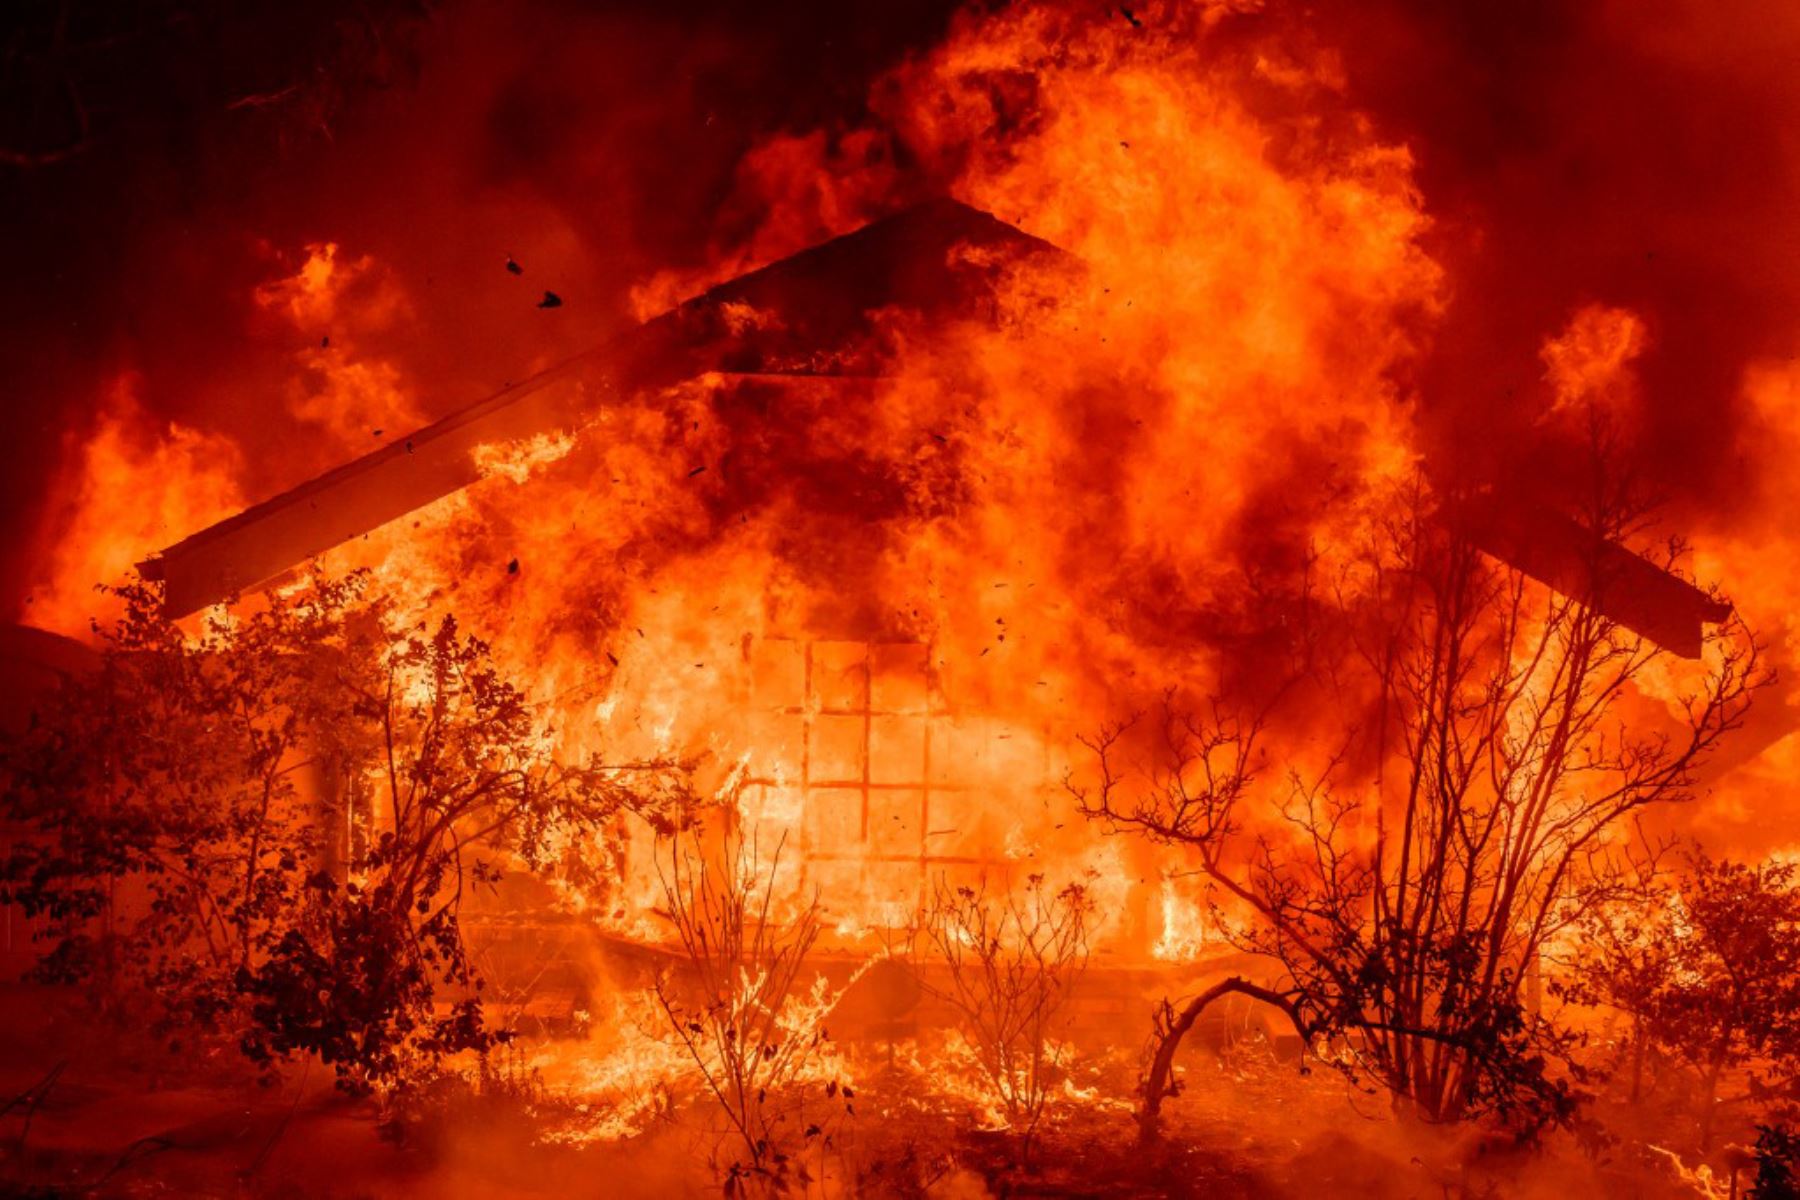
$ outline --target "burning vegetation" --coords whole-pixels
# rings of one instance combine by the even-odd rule
[[[1611,151],[1594,153],[1617,210],[1575,194],[1530,273],[1506,260],[1558,182],[1543,129],[1510,151],[1532,199],[1473,165],[1466,100],[1421,110],[1384,81],[1412,46],[1421,89],[1460,54],[1536,62],[1510,39],[1589,52],[1655,115],[1717,56],[1744,64],[1745,112],[1793,111],[1800,94],[1734,31],[1684,46],[1546,8],[1535,31],[1382,6],[1303,13],[1278,4],[978,5],[909,22],[795,9],[821,28],[756,30],[708,8],[691,40],[648,13],[367,3],[264,24],[225,10],[71,29],[62,5],[29,6],[5,59],[0,155],[42,222],[135,132],[96,77],[102,48],[150,42],[146,64],[229,47],[234,70],[189,80],[180,118],[204,161],[276,162],[232,203],[208,170],[102,274],[154,276],[229,336],[213,348],[126,306],[33,497],[0,657],[13,674],[0,749],[0,882],[6,954],[3,1178],[26,1194],[1000,1196],[1800,1195],[1800,880],[1794,873],[1790,463],[1799,438],[1792,296],[1684,225],[1719,212],[1713,192],[1645,204]],[[1549,67],[1512,84],[1611,129],[1628,118]],[[1753,242],[1774,222],[1762,185],[1720,177]],[[419,205],[416,221],[351,188],[361,172]],[[22,378],[59,396],[58,332]],[[790,79],[796,46],[826,55],[816,82]],[[211,204],[214,232],[169,232]],[[439,127],[487,130],[476,154]],[[1679,4],[1670,26],[1715,28]]]

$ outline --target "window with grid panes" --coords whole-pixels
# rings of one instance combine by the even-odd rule
[[[1010,744],[1010,730],[992,719],[956,714],[945,700],[925,644],[765,639],[751,646],[751,705],[757,716],[757,776],[752,782],[752,806],[771,830],[785,830],[816,877],[830,874],[830,864],[841,862],[871,885],[891,876],[893,895],[917,887],[927,864],[1006,865],[1002,853],[1008,814],[995,804],[997,780],[1036,788],[1048,777],[1039,740],[1026,737]]]

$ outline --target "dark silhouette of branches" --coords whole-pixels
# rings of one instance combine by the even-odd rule
[[[1271,785],[1258,778],[1268,714],[1239,718],[1221,703],[1196,713],[1169,699],[1155,719],[1115,723],[1088,740],[1094,778],[1069,785],[1084,813],[1114,829],[1187,849],[1224,900],[1249,917],[1234,936],[1241,948],[1270,958],[1279,976],[1262,997],[1285,1011],[1305,1038],[1351,1036],[1354,1052],[1334,1059],[1346,1071],[1370,1073],[1415,1113],[1436,1121],[1494,1112],[1528,1127],[1569,1118],[1579,1070],[1566,1063],[1572,1037],[1531,1010],[1522,986],[1545,944],[1578,921],[1616,829],[1647,806],[1689,799],[1699,764],[1742,721],[1752,693],[1766,678],[1754,641],[1734,618],[1708,635],[1704,662],[1677,694],[1648,700],[1642,686],[1662,651],[1592,607],[1485,558],[1420,485],[1402,496],[1339,589],[1340,663],[1358,664],[1378,717],[1375,728],[1339,727],[1339,753]],[[1608,491],[1587,524],[1601,537],[1625,537],[1642,515]],[[1156,1049],[1144,1086],[1145,1131],[1152,1134],[1174,1056]],[[1178,1041],[1199,1011],[1190,1007],[1159,1022],[1163,1042]],[[1375,778],[1353,781],[1346,763],[1374,758]],[[1604,595],[1607,580],[1595,578],[1583,595]]]
[[[920,912],[917,931],[941,973],[921,972],[923,988],[957,1010],[974,1042],[981,1071],[1012,1127],[1022,1132],[1027,1156],[1064,1052],[1053,1036],[1059,1014],[1088,962],[1087,928],[1094,904],[1078,883],[1050,892],[1043,874],[1032,874],[1021,888],[991,895],[985,875],[973,886],[954,886],[939,876]]]
[[[318,1055],[353,1089],[382,1084],[452,1052],[491,1045],[459,920],[464,897],[514,866],[548,870],[577,836],[603,835],[620,812],[635,811],[668,828],[687,804],[683,774],[672,764],[561,764],[533,708],[498,670],[485,643],[463,635],[453,619],[406,629],[359,575],[312,583],[235,615],[209,620],[193,638],[160,616],[159,596],[142,584],[121,589],[127,613],[105,636],[102,669],[61,689],[0,763],[5,813],[28,831],[0,868],[8,897],[50,922],[52,944],[37,971],[47,978],[100,981],[103,995],[169,1033],[224,1035],[265,1066],[299,1053]]]
[[[779,1191],[812,1178],[801,1155],[813,1143],[823,1155],[833,1117],[853,1111],[854,1092],[834,1080],[820,1081],[828,1042],[823,1022],[837,1000],[821,976],[804,988],[801,975],[821,929],[816,898],[789,915],[778,912],[775,898],[781,846],[764,862],[754,842],[731,832],[709,854],[698,828],[670,839],[667,861],[657,860],[663,895],[684,959],[684,970],[658,978],[654,991],[672,1033],[697,1068],[707,1094],[729,1126],[728,1139],[738,1151],[729,1161],[715,1164],[729,1194],[745,1194],[754,1189]],[[831,1115],[806,1121],[806,1084],[818,1082]]]
[[[358,93],[415,75],[420,41],[433,7],[428,0],[332,0],[283,8],[206,0],[180,5],[82,5],[73,0],[18,0],[0,13],[0,167],[40,169],[75,158],[157,116],[220,127],[256,114],[278,118],[277,131],[327,134]]]

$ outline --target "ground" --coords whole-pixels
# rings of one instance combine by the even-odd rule
[[[633,1138],[578,1146],[543,1145],[539,1136],[569,1112],[556,1096],[541,1104],[471,1099],[440,1114],[402,1146],[383,1136],[376,1104],[340,1094],[318,1066],[261,1086],[224,1052],[210,1059],[161,1054],[128,1033],[109,1032],[86,1017],[72,995],[13,987],[0,996],[0,1101],[24,1095],[0,1120],[0,1194],[24,1196],[344,1198],[409,1197],[657,1197],[722,1193],[709,1159],[721,1140],[703,1108],[681,1105]],[[1221,1056],[1200,1047],[1186,1059],[1187,1088],[1168,1105],[1167,1136],[1154,1148],[1140,1147],[1127,1105],[1129,1058],[1124,1053],[1090,1063],[1079,1076],[1085,1098],[1058,1104],[1027,1154],[1015,1135],[982,1129],[956,1102],[923,1097],[916,1074],[877,1066],[861,1075],[853,1115],[840,1118],[828,1149],[815,1138],[801,1159],[832,1195],[981,1200],[985,1197],[1207,1197],[1211,1198],[1572,1196],[1690,1197],[1705,1194],[1639,1137],[1626,1137],[1594,1158],[1560,1134],[1536,1152],[1490,1145],[1475,1131],[1424,1129],[1398,1121],[1384,1102],[1325,1070],[1305,1074],[1254,1045]]]

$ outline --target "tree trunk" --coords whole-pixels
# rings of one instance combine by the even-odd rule
[[[1160,1112],[1163,1099],[1176,1093],[1172,1083],[1174,1060],[1182,1040],[1208,1005],[1223,996],[1233,993],[1243,994],[1275,1006],[1287,1015],[1305,1044],[1306,1031],[1290,1001],[1279,993],[1234,976],[1211,986],[1192,999],[1175,1015],[1172,1008],[1166,1026],[1157,1030],[1155,1049],[1141,1085],[1141,1103],[1137,1117],[1140,1141],[1145,1143],[1154,1142],[1160,1137]]]
[[[1631,1079],[1629,1097],[1630,1102],[1634,1104],[1640,1102],[1643,1072],[1646,1050],[1646,1039],[1641,1016],[1633,1018],[1633,1045]]]
[[[1700,1148],[1702,1152],[1709,1150],[1714,1128],[1717,1087],[1726,1056],[1724,1045],[1715,1052],[1706,1074],[1700,1132]]]

